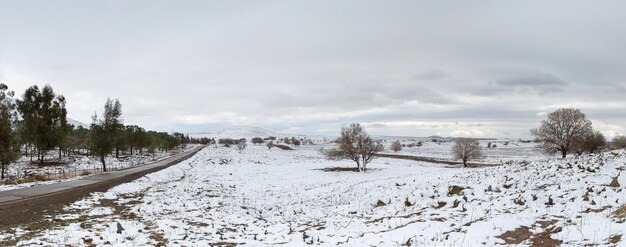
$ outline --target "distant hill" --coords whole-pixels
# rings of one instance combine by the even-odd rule
[[[70,118],[67,118],[68,124],[76,126],[75,127],[75,128],[79,126],[83,126],[81,127],[88,129],[90,128],[90,125]]]
[[[242,126],[240,127],[236,127],[230,128],[215,132],[208,132],[191,134],[191,136],[198,137],[207,137],[228,138],[247,138],[258,137],[277,136],[281,134],[265,129],[259,127],[247,126]]]

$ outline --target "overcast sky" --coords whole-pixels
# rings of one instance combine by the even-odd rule
[[[203,132],[234,126],[257,126],[280,132],[310,134],[336,134],[340,126],[352,122],[363,122],[370,133],[384,135],[427,136],[527,137],[529,129],[537,126],[546,113],[561,107],[579,107],[593,122],[594,127],[608,135],[626,134],[626,2],[622,1],[193,1],[0,1],[0,79],[20,96],[28,86],[49,84],[67,98],[69,117],[89,123],[94,111],[101,111],[107,97],[118,98],[123,105],[125,123],[163,131]]]

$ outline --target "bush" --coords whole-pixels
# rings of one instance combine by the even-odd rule
[[[614,149],[626,149],[626,136],[617,136],[615,137],[614,137],[611,143],[611,147]]]
[[[580,137],[575,139],[571,145],[570,149],[574,152],[579,155],[583,154],[584,152],[593,153],[600,151],[606,147],[606,140],[604,136],[598,131],[590,132],[586,133]]]
[[[268,143],[267,141],[266,147],[267,145],[268,149],[271,149],[274,145],[273,141],[269,141]]]
[[[301,141],[298,139],[294,137],[292,137],[291,142],[292,144],[296,146],[300,146],[301,145]]]
[[[243,142],[244,144],[246,141],[245,137],[238,140],[229,138],[218,139],[218,144],[221,144],[225,146],[225,147],[229,147],[233,145],[237,145]]]
[[[223,146],[229,147],[237,143],[237,140],[236,140],[229,138],[218,139],[218,144],[225,145]]]
[[[256,144],[260,144],[264,143],[264,140],[260,137],[255,137],[251,139],[251,142],[256,145]]]
[[[238,142],[236,147],[238,152],[240,153],[244,153],[243,152],[246,148],[247,147],[247,143],[246,143],[245,139],[243,139]]]
[[[391,144],[390,149],[394,151],[395,152],[401,151],[402,149],[402,143],[401,145],[400,141],[395,140],[397,141],[395,141]]]

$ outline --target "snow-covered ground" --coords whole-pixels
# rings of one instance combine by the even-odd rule
[[[478,245],[535,244],[542,246],[561,241],[565,245],[582,245],[589,244],[608,245],[616,243],[622,246],[621,237],[626,231],[625,220],[611,216],[613,212],[625,203],[626,194],[622,189],[626,183],[626,177],[618,174],[626,168],[626,151],[609,152],[595,156],[573,157],[564,160],[552,158],[536,159],[531,162],[513,161],[501,166],[470,169],[444,167],[421,162],[378,158],[369,166],[372,170],[364,173],[323,171],[330,167],[354,167],[349,161],[327,161],[318,153],[319,146],[305,146],[293,151],[250,145],[241,155],[234,149],[210,146],[187,161],[129,183],[117,186],[104,193],[99,192],[65,207],[62,213],[51,214],[42,228],[26,225],[0,234],[0,241],[16,240],[18,245],[48,244],[138,246],[164,244],[176,246],[201,246],[237,244],[252,246],[278,245],[293,246],[319,245],[326,246],[474,246]],[[620,186],[608,186],[617,175]]]
[[[491,163],[500,163],[512,160],[520,161],[524,160],[528,161],[543,158],[541,150],[537,148],[537,144],[532,142],[528,143],[517,140],[499,139],[493,140],[478,140],[483,149],[484,157],[481,161]],[[385,153],[392,153],[406,155],[422,156],[446,160],[452,160],[451,149],[455,142],[448,140],[441,142],[434,142],[428,138],[397,138],[387,137],[382,139],[385,146]],[[408,147],[403,147],[401,151],[395,152],[389,148],[392,142],[397,140],[406,145],[413,144],[421,142],[421,146]],[[491,148],[487,148],[489,143],[493,144]]]
[[[48,165],[40,166],[37,161],[31,162],[29,157],[23,156],[17,162],[10,164],[7,168],[6,174],[9,179],[4,180],[0,180],[0,191],[19,189],[44,184],[48,184],[77,179],[93,174],[100,173],[102,168],[102,164],[98,158],[93,156],[77,155],[64,156],[60,161],[56,152],[49,152],[45,159],[47,162],[52,161],[62,164],[56,165]],[[179,149],[168,152],[160,152],[158,151],[153,154],[149,154],[144,150],[143,154],[127,155],[123,155],[118,158],[111,156],[105,158],[106,163],[108,170],[116,170],[139,166],[166,158],[182,151]],[[22,178],[36,175],[41,178],[46,179],[31,182],[17,183],[15,178]],[[198,146],[194,144],[190,144],[185,146],[184,150],[188,150]]]

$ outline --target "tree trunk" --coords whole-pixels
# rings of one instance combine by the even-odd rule
[[[467,167],[467,160],[465,159],[463,159],[463,163],[464,167]]]
[[[562,158],[566,158],[567,152],[567,150],[565,149],[563,149],[561,150]]]
[[[1,172],[0,179],[4,179],[5,177],[5,165],[3,161],[1,163]]]
[[[63,149],[59,148],[59,161],[62,157],[62,150]]]
[[[117,147],[115,151],[116,153],[116,158],[119,158],[119,150]]]
[[[103,172],[106,172],[107,171],[105,161],[105,157],[104,155],[100,155],[100,159],[103,167]]]

